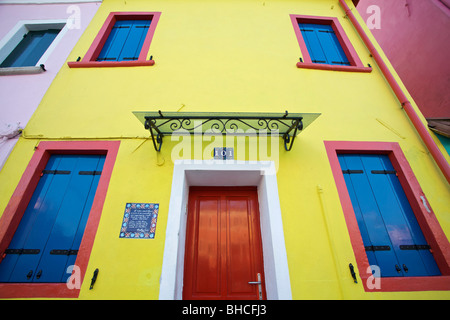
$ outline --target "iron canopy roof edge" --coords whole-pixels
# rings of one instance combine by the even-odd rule
[[[286,111],[282,113],[229,112],[164,112],[160,111],[140,112],[132,112],[144,125],[145,129],[150,131],[155,150],[159,152],[161,149],[163,137],[174,133],[181,134],[202,134],[224,135],[228,134],[235,135],[258,135],[262,133],[269,135],[280,135],[284,141],[286,151],[291,151],[294,140],[297,134],[316,119],[321,114],[317,113],[290,113]]]

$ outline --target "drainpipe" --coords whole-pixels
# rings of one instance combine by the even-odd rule
[[[432,138],[426,126],[422,122],[398,83],[395,79],[384,61],[359,23],[347,4],[345,0],[339,0],[339,1],[345,12],[367,47],[381,70],[385,78],[391,87],[409,118],[439,167],[446,178],[448,183],[450,183],[450,166],[440,150]]]

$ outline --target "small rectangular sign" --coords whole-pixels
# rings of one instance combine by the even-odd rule
[[[125,210],[119,237],[122,238],[147,239],[154,239],[155,235],[157,219],[159,208],[159,204],[153,203],[127,203]]]
[[[230,147],[215,147],[214,150],[214,159],[225,160],[234,160],[234,148]]]

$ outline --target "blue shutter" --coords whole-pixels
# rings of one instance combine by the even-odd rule
[[[401,276],[395,269],[395,265],[398,264],[394,251],[392,249],[392,244],[382,218],[382,214],[378,208],[376,200],[372,192],[370,182],[367,177],[363,163],[358,155],[340,155],[339,158],[351,199],[360,230],[361,234],[364,235],[363,241],[370,264],[378,265],[381,271],[381,275],[390,277]],[[377,248],[389,247],[389,250],[370,250],[374,246]]]
[[[428,245],[404,191],[396,174],[393,174],[395,171],[387,155],[378,156],[381,164],[379,169],[392,173],[383,174],[370,172],[373,180],[377,178],[382,179],[381,184],[390,186],[389,193],[395,196],[394,198],[385,198],[391,202],[385,210],[399,210],[392,215],[397,217],[395,223],[397,227],[396,233],[399,230],[408,230],[409,234],[406,231],[402,237],[396,237],[394,231],[391,237],[396,249],[400,249],[399,258],[408,268],[408,276],[415,276],[427,275],[432,276],[441,274],[432,254],[429,249],[426,249]],[[419,250],[411,249],[405,249],[412,245],[424,248]],[[379,197],[385,196],[380,193]]]
[[[133,22],[131,27],[130,32],[119,57],[119,61],[124,61],[137,60],[141,51],[151,21],[141,20],[137,20]]]
[[[309,24],[304,24],[300,23],[299,27],[305,40],[307,48],[313,63],[322,63],[334,65],[351,65],[331,25]]]
[[[44,203],[45,197],[55,175],[44,174],[40,179],[27,208],[13,237],[9,245],[8,250],[21,250],[23,249],[27,239],[27,237],[33,227],[33,226]],[[0,282],[9,282],[13,271],[18,261],[23,255],[12,253],[8,253],[8,251],[0,264]],[[61,159],[57,156],[54,156],[49,159],[45,170],[56,170]],[[33,273],[37,264],[29,266]],[[26,269],[24,271],[26,276],[28,272]],[[43,249],[41,248],[33,248],[36,249]]]
[[[131,28],[132,21],[117,21],[111,31],[97,59],[99,61],[118,61],[120,53],[122,50]]]
[[[77,228],[73,242],[71,246],[71,250],[78,250],[80,246],[84,231],[89,215],[92,205],[100,177],[100,173],[102,170],[105,160],[105,156],[99,158],[99,160],[93,176],[93,180],[89,191],[83,211],[81,214],[81,218]],[[76,255],[69,255],[64,271],[61,282],[66,282],[70,274],[66,273],[68,267],[75,264]]]
[[[78,250],[78,247],[74,247],[76,236],[82,237],[87,218],[82,216],[89,213],[92,202],[92,193],[95,193],[96,185],[95,180],[97,179],[95,175],[80,175],[79,171],[96,171],[104,156],[53,155],[50,159],[44,171],[30,202],[6,252],[6,256],[0,264],[0,282],[59,282],[63,279],[69,257],[70,250]],[[72,251],[73,255],[76,255],[76,251]],[[66,255],[63,250],[67,250]]]
[[[151,20],[124,20],[122,21],[117,21],[114,26],[97,59],[99,61],[124,61],[137,60],[139,56],[145,38],[151,22]]]
[[[328,63],[325,52],[324,51],[317,35],[316,28],[317,25],[311,24],[299,24],[299,26],[306,44],[309,54],[313,63],[319,63],[324,64]]]
[[[41,31],[30,31],[26,34],[22,40],[16,47],[1,64],[0,67],[12,67],[35,66],[44,53],[48,48],[56,37],[60,30],[43,30]]]
[[[50,234],[51,228],[56,218],[60,204],[65,193],[70,179],[70,174],[61,173],[55,174],[49,187],[46,194],[39,197],[42,201],[39,209],[35,213],[37,216],[32,228],[26,238],[23,248],[30,250],[34,249],[39,250],[39,254],[23,254],[19,255],[17,263],[10,277],[10,282],[32,282],[36,273],[36,269],[42,256],[44,248]],[[65,158],[61,157],[57,169],[72,172],[75,160],[72,158]]]
[[[355,213],[368,258],[370,264],[379,265],[382,277],[411,276],[426,276],[441,275],[430,250],[426,250],[427,244],[409,203],[387,155],[352,155],[338,156]]]

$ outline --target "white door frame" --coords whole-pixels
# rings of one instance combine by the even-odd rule
[[[257,186],[259,206],[266,290],[267,298],[274,300],[288,300],[292,299],[289,274],[279,199],[275,165],[274,161],[262,161],[242,162],[217,160],[213,161],[209,160],[204,161],[198,160],[175,160],[165,240],[162,270],[160,281],[159,300],[165,300],[182,299],[187,207],[190,186]]]

